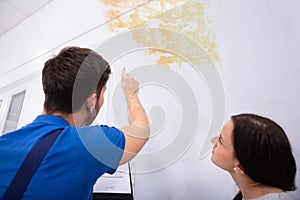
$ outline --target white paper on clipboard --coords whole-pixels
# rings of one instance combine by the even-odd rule
[[[132,185],[130,168],[129,163],[119,166],[119,167],[116,172],[112,175],[108,174],[105,174],[100,177],[95,184],[93,189],[93,193],[114,193],[131,194],[132,192]]]

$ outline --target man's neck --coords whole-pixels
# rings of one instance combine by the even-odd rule
[[[43,110],[42,114],[46,115],[50,115],[62,117],[64,119],[68,122],[70,126],[75,126],[74,114],[69,114],[58,112],[50,112],[52,113],[45,111],[47,110]],[[75,124],[78,126],[80,125]]]

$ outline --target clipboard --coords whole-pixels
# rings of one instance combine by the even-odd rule
[[[102,175],[96,182],[93,189],[93,200],[133,200],[132,174],[131,173],[130,163],[129,162],[119,167],[113,175],[107,174]]]

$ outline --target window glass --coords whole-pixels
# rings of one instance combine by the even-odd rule
[[[5,122],[4,127],[2,132],[5,133],[15,130],[16,130],[19,120],[20,115],[22,108],[26,90],[21,92],[16,94],[12,96],[9,108]]]

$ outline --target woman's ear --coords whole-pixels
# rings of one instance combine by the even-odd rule
[[[242,175],[246,174],[245,173],[243,167],[240,165],[236,165],[234,168],[235,173]]]

